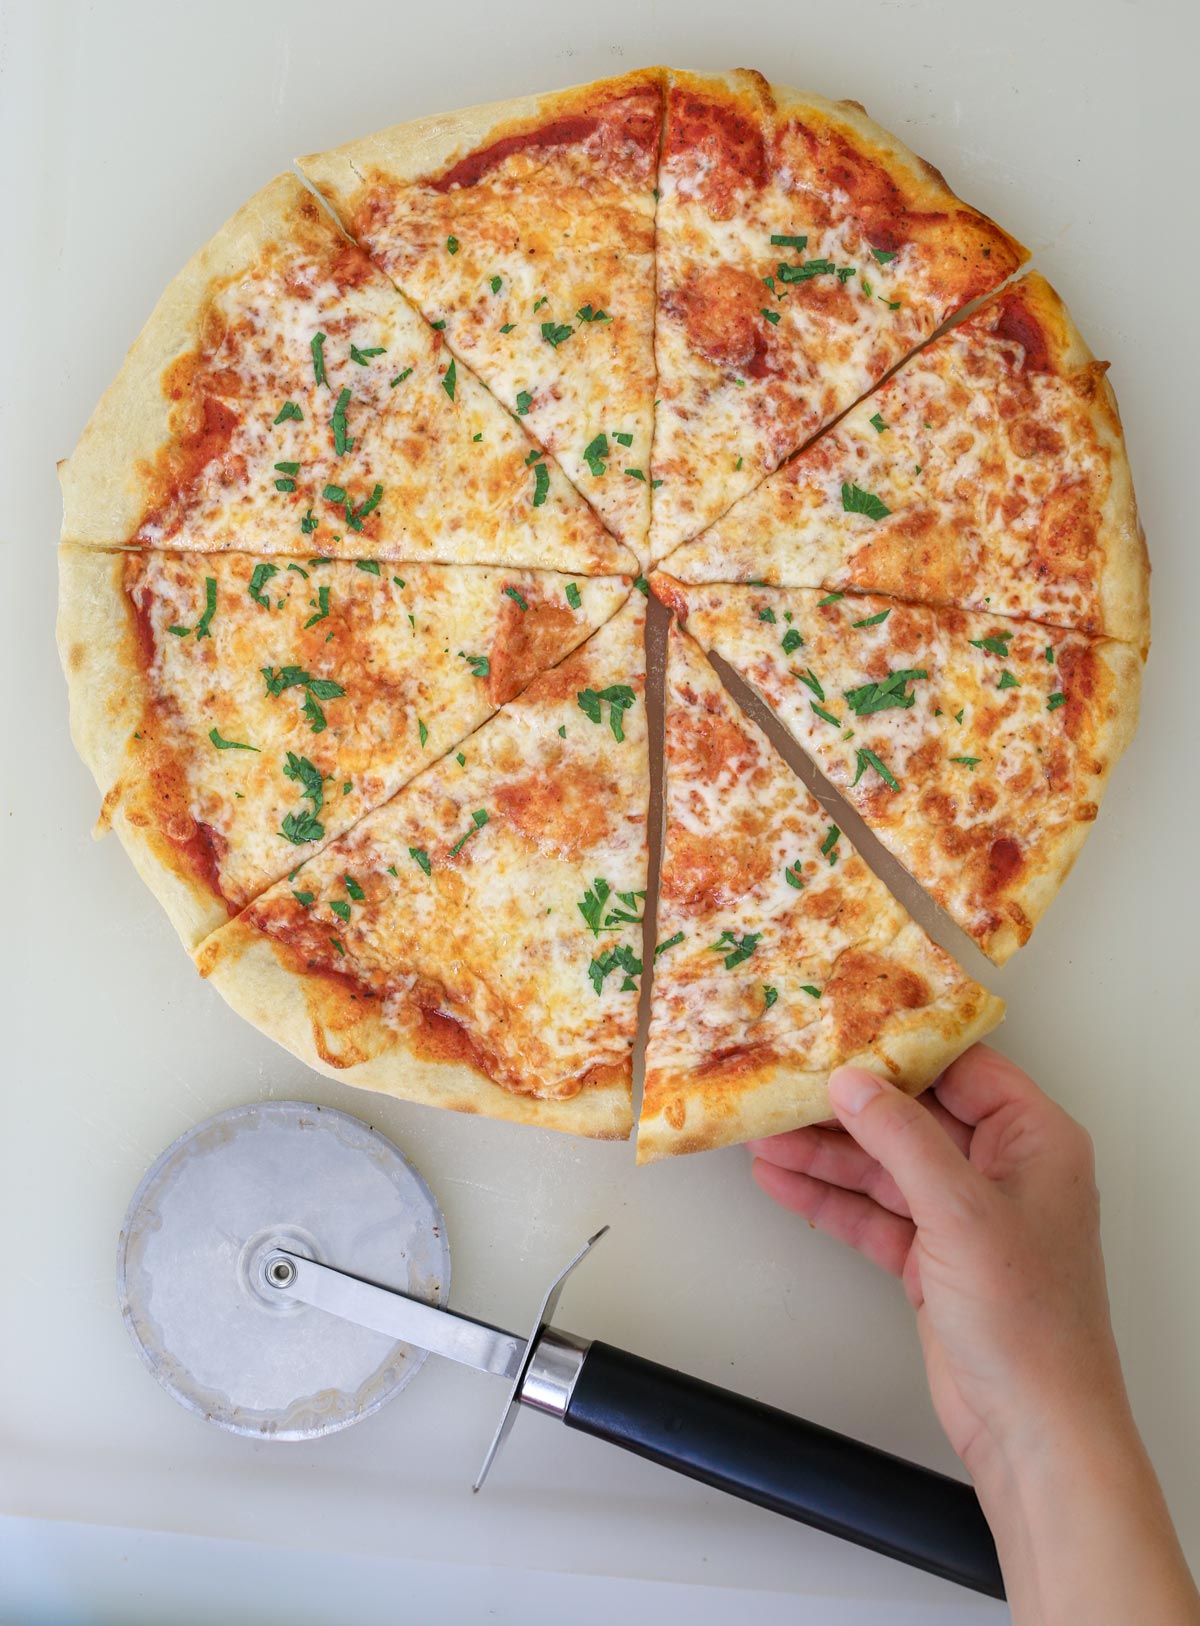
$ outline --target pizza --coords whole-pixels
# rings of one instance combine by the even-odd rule
[[[638,1139],[638,1161],[749,1139],[833,1116],[825,1082],[834,1066],[850,1063],[874,1068],[916,1090],[929,1084],[962,1048],[998,1024],[1004,1005],[965,975],[906,914],[749,718],[739,713],[697,644],[675,624],[669,636],[665,702],[665,826],[644,1099]]]
[[[1144,649],[1149,639],[1148,569],[1115,397],[1061,301],[1043,277],[1028,273],[927,346],[702,536],[676,549],[665,568],[685,582],[742,581],[883,593],[908,601],[950,605],[1112,636]]]
[[[721,656],[774,710],[826,776],[937,902],[996,963],[1003,963],[1027,939],[1061,884],[1095,819],[1112,769],[1136,724],[1142,659],[1133,646],[1025,620],[1012,620],[869,595],[733,586],[686,587],[656,576],[655,586],[701,645]]]
[[[319,1072],[412,1101],[600,1138],[628,1137],[641,1074],[640,1161],[760,1136],[827,1115],[830,1069],[857,1060],[916,1092],[1000,1018],[1003,1007],[918,926],[843,834],[842,819],[865,824],[997,965],[1023,945],[1067,877],[1134,726],[1149,636],[1148,565],[1114,392],[1059,297],[1026,263],[1027,251],[854,104],[793,91],[745,70],[710,76],[650,67],[581,87],[417,120],[303,159],[246,203],[169,285],[64,464],[58,636],[75,740],[101,791],[98,833],[114,829],[203,974],[235,1009]],[[817,802],[739,705],[756,692],[825,779]]]
[[[642,600],[636,594],[613,619],[437,764],[258,898],[201,946],[199,964],[237,1008],[335,1076],[414,1099],[602,1136],[626,1136],[631,1126],[632,1055],[640,993],[643,904],[646,896],[648,769]]]
[[[349,232],[446,335],[447,341],[558,463],[615,536],[643,555],[650,523],[649,461],[655,397],[654,332],[655,185],[662,126],[663,87],[659,73],[649,69],[571,91],[416,121],[299,161],[303,173],[331,200]]]
[[[961,306],[999,286],[1026,257],[1026,251],[984,216],[958,201],[940,176],[849,102],[834,103],[771,86],[758,73],[742,70],[724,75],[669,74],[656,238],[658,287],[656,342],[659,405],[655,415],[653,475],[662,484],[655,499],[650,551],[656,560],[707,526],[825,424],[848,407]]]
[[[64,548],[61,555],[60,642],[78,698],[72,714],[76,740],[104,795],[102,822],[114,824],[139,869],[155,883],[189,949],[280,877],[389,797],[610,618],[629,593],[627,578],[566,576],[551,572],[404,564],[403,573],[378,561]]]

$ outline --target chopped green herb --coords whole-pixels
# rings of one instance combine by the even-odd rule
[[[784,653],[790,654],[803,645],[805,641],[797,628],[790,627],[785,632],[781,642],[781,647]]]
[[[303,414],[297,403],[291,400],[286,400],[273,421],[275,427],[288,420],[303,421]]]
[[[636,697],[632,688],[627,685],[616,684],[598,692],[590,688],[577,692],[577,705],[594,724],[602,723],[602,701],[609,704],[609,723],[614,739],[618,742],[624,742],[623,713],[634,704]]]
[[[801,985],[801,991],[805,992],[815,999],[821,999],[821,990],[814,985]]]
[[[493,294],[498,294],[502,286],[502,279],[500,275],[495,275],[490,278],[490,289]]]
[[[499,330],[502,333],[507,334],[515,329],[516,323],[508,322],[501,326]]]
[[[795,889],[803,889],[805,884],[801,871],[801,864],[799,859],[792,864],[785,867],[784,876],[788,884]]]
[[[766,320],[773,325],[778,325],[780,321],[780,313],[766,308],[761,308],[761,314]]]
[[[823,720],[838,728],[842,726],[840,720],[814,701],[810,701],[810,706],[813,712]]]
[[[577,311],[577,318],[584,323],[604,323],[612,320],[611,316],[603,310],[594,310],[590,304],[586,304]]]
[[[311,508],[306,511],[301,521],[301,530],[304,535],[310,535],[318,528],[320,521],[313,514]]]
[[[886,678],[862,685],[844,693],[852,712],[858,716],[865,716],[891,708],[909,709],[915,702],[915,696],[907,690],[906,684],[927,678],[928,674],[925,669],[899,669],[889,672]]]
[[[770,238],[770,246],[791,248],[801,253],[806,247],[808,240],[807,234],[796,236],[772,234]]]
[[[411,366],[404,370],[390,381],[389,387],[394,388],[406,380],[414,372]]]
[[[300,845],[323,839],[325,832],[324,827],[311,812],[304,811],[297,813],[288,813],[283,820],[280,833],[293,844]]]
[[[773,609],[769,606],[758,611],[758,620],[771,624],[777,624],[777,619]]]
[[[190,627],[179,625],[173,625],[167,628],[168,632],[178,637],[188,636],[192,630]]]
[[[363,572],[374,576],[379,577],[381,573],[379,563],[371,559],[361,559],[355,561],[356,567]]]
[[[710,950],[724,955],[724,964],[726,969],[732,969],[752,956],[763,934],[761,932],[745,934],[739,939],[733,931],[726,929],[716,943],[710,945]]]
[[[820,849],[822,856],[827,857],[831,866],[835,865],[837,860],[836,845],[840,838],[842,832],[835,824],[831,824]]]
[[[793,675],[801,682],[805,684],[816,696],[818,700],[824,701],[826,697],[822,685],[810,667],[803,673],[793,671]]]
[[[874,752],[866,748],[858,748],[856,752],[857,770],[855,777],[851,784],[855,786],[868,767],[872,767],[893,791],[899,791],[899,784],[888,768]]]
[[[517,414],[522,416],[527,414],[532,406],[533,402],[533,397],[528,391],[522,390],[516,395]]]
[[[210,625],[217,606],[217,587],[216,578],[206,577],[205,584],[206,597],[205,608],[197,623],[195,631],[197,640],[210,636]]]
[[[282,771],[286,778],[301,785],[303,795],[312,802],[312,811],[315,816],[321,811],[323,804],[323,777],[313,763],[306,758],[289,751]]]
[[[685,933],[681,929],[655,947],[654,956],[655,962],[660,954],[685,941]]]
[[[350,904],[342,900],[331,900],[329,907],[345,924],[350,921],[351,913]]]
[[[455,399],[456,379],[456,361],[452,358],[447,369],[441,380],[442,386],[452,403]]]
[[[968,640],[972,647],[976,647],[1006,659],[1010,656],[1008,646],[1013,636],[1013,632],[1009,631],[990,635],[980,639]]]
[[[831,605],[838,602],[844,598],[844,593],[840,592],[832,592],[818,602],[817,607],[823,607]]]
[[[262,592],[264,584],[279,573],[277,566],[260,561],[255,567],[247,589],[248,593],[252,600],[262,607],[270,609],[271,605],[269,597]]]
[[[489,657],[485,655],[469,655],[460,650],[457,656],[466,660],[473,676],[477,678],[487,678],[490,673],[490,664]]]
[[[223,750],[229,749],[250,751],[258,753],[260,748],[239,742],[224,739],[219,733],[215,726],[208,732],[211,743],[217,748]]]
[[[876,412],[869,420],[873,428],[879,433],[887,431],[889,427],[883,419],[881,413]]]
[[[886,621],[891,612],[890,607],[879,613],[852,623],[853,628],[860,629],[879,625]]]
[[[422,719],[418,719],[418,723],[419,743],[423,749],[428,739],[428,729],[425,723]]]
[[[293,890],[293,896],[302,907],[306,909],[310,907],[314,901],[315,894],[308,892],[304,892]]]
[[[1057,709],[1066,703],[1066,694],[1060,691],[1051,694],[1048,698],[1047,703],[1047,710],[1052,711]]]
[[[852,482],[844,482],[841,488],[841,498],[844,511],[854,513],[860,513],[875,521],[881,520],[889,515],[891,511],[877,495],[865,491]]]
[[[1019,681],[1007,668],[1001,674],[997,684],[998,690],[1006,690],[1011,688],[1020,686]]]
[[[621,445],[627,448],[631,446],[633,441],[633,434],[629,432],[619,432],[614,432],[613,438]]]
[[[385,347],[379,346],[365,348],[361,349],[352,343],[350,347],[350,355],[353,362],[366,367],[370,360],[374,357],[385,353]]]
[[[558,348],[562,344],[573,334],[574,330],[571,326],[564,324],[556,324],[552,320],[541,323],[541,337],[554,348]]]
[[[323,488],[322,499],[335,503],[344,503],[346,499],[346,492],[343,487],[330,483]]]
[[[1055,656],[1053,646],[1045,646],[1044,657],[1048,663],[1053,664],[1055,660]]]
[[[338,938],[331,936],[328,940],[340,956],[344,957],[346,953],[344,945]]]
[[[606,460],[610,454],[607,435],[601,430],[592,440],[584,450],[583,456],[588,465],[591,474],[596,477],[603,476],[606,472]]]
[[[409,854],[416,862],[426,875],[431,875],[431,864],[426,850],[418,847],[409,847]]]
[[[598,996],[602,991],[604,981],[612,970],[619,968],[627,972],[620,986],[621,992],[636,991],[636,984],[633,979],[642,972],[642,963],[629,946],[624,944],[615,946],[593,960],[588,966],[588,975]]]
[[[634,587],[637,591],[641,592],[643,596],[648,597],[650,590],[649,582],[645,577],[639,574],[634,581]]]
[[[778,999],[778,991],[776,987],[769,985],[763,985],[764,1001],[764,1009],[770,1009]]]
[[[534,468],[534,490],[532,498],[532,506],[541,506],[546,502],[549,491],[550,481],[548,468],[544,463],[538,462]]]
[[[954,763],[963,765],[972,770],[982,759],[970,756],[953,756],[949,760]]]
[[[302,579],[308,580],[308,572],[294,562],[290,562],[287,567],[287,571],[297,573],[301,575]]]
[[[527,611],[529,606],[527,601],[519,591],[511,585],[504,588],[504,594],[514,601],[522,611]]]
[[[878,263],[882,265],[894,260],[897,256],[896,251],[886,251],[879,249],[871,248],[871,254]]]
[[[349,873],[345,873],[343,879],[349,897],[355,901],[363,901],[365,897],[363,889]]]
[[[328,381],[323,354],[323,347],[327,336],[322,332],[318,332],[310,342],[315,381],[318,384],[328,385]]]
[[[451,235],[446,238],[446,247],[449,254],[453,255],[457,254],[460,245],[458,240],[455,236]]]
[[[566,587],[565,594],[568,605],[573,609],[578,610],[581,606],[581,596],[580,589],[577,583],[571,582]]]
[[[304,624],[304,631],[329,616],[329,597],[330,589],[326,584],[318,587],[316,600],[310,600],[310,607],[315,607],[315,613]]]
[[[625,475],[644,482],[646,478],[644,471],[639,468],[633,467],[623,469]]]
[[[488,822],[488,813],[483,808],[472,812],[472,826],[464,833],[450,850],[450,856],[455,856],[460,851],[467,841],[473,835]]]

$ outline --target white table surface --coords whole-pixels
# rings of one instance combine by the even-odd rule
[[[1027,950],[987,981],[1011,1003],[1000,1041],[1090,1126],[1098,1147],[1113,1305],[1136,1408],[1194,1564],[1200,1563],[1196,1149],[1200,1119],[1195,1063],[1198,552],[1196,225],[1191,77],[1198,34],[1186,5],[1057,0],[857,0],[854,5],[609,0],[602,6],[463,0],[451,8],[397,3],[5,3],[0,6],[0,149],[6,205],[0,381],[0,691],[9,701],[0,766],[6,1066],[0,1153],[0,1227],[6,1262],[0,1361],[0,1622],[240,1622],[604,1618],[886,1623],[993,1621],[1003,1609],[710,1493],[532,1417],[522,1419],[483,1498],[467,1490],[498,1402],[493,1385],[432,1361],[404,1397],[359,1428],[312,1446],[263,1445],[223,1435],[180,1411],[144,1375],[114,1307],[113,1254],[122,1211],[143,1169],[175,1135],[220,1108],[265,1095],[302,1096],[355,1110],[398,1140],[440,1193],[454,1252],[454,1302],[484,1317],[521,1320],[576,1241],[607,1219],[614,1232],[567,1292],[562,1320],[948,1470],[954,1465],[931,1413],[907,1310],[895,1285],[764,1202],[736,1149],[635,1173],[630,1153],[376,1100],[317,1078],[238,1021],[198,979],[114,841],[89,842],[97,795],[71,748],[52,637],[58,504],[53,462],[66,453],[167,279],[238,204],[292,158],[401,118],[663,61],[702,67],[754,64],[778,80],[857,99],[945,171],[952,184],[1029,243],[1099,354],[1111,359],[1155,567],[1155,636],[1141,728],[1070,883]]]

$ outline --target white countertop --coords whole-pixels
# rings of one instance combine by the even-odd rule
[[[764,1201],[736,1149],[635,1172],[631,1152],[385,1102],[319,1079],[243,1024],[199,980],[115,842],[88,840],[98,797],[67,739],[65,694],[52,643],[59,508],[54,473],[166,281],[235,207],[292,158],[402,118],[664,61],[699,67],[753,64],[780,81],[858,99],[1033,249],[1098,354],[1111,359],[1155,569],[1155,636],[1141,724],[1074,875],[1028,949],[986,980],[1011,1003],[999,1041],[1087,1123],[1097,1141],[1114,1309],[1136,1408],[1194,1565],[1200,1566],[1200,1306],[1193,1239],[1200,1230],[1200,1102],[1195,1062],[1198,581],[1196,224],[1190,108],[1197,28],[1183,4],[862,0],[852,6],[615,0],[594,8],[462,0],[454,9],[360,3],[120,3],[9,5],[0,15],[0,154],[7,176],[0,422],[1,691],[9,703],[0,777],[7,1063],[0,1149],[0,1227],[7,1266],[0,1354],[0,1512],[0,1622],[287,1621],[603,1618],[883,1623],[996,1621],[1004,1612],[911,1571],[733,1502],[528,1415],[522,1418],[483,1496],[468,1491],[499,1402],[494,1384],[431,1361],[404,1396],[359,1427],[311,1446],[267,1445],[222,1435],[181,1411],[147,1378],[121,1326],[112,1285],[117,1227],[145,1167],[179,1132],[221,1108],[269,1094],[331,1102],[376,1123],[411,1156],[441,1198],[454,1256],[453,1303],[475,1314],[521,1324],[559,1264],[602,1221],[614,1231],[569,1287],[560,1320],[949,1471],[955,1465],[932,1416],[908,1311],[896,1286]]]

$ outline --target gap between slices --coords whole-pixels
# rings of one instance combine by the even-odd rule
[[[741,1141],[832,1116],[826,1086],[831,1069],[849,1063],[873,1067],[914,1092],[927,1086],[957,1054],[997,1025],[1004,1006],[971,980],[917,926],[854,851],[754,723],[736,708],[696,643],[673,622],[669,635],[665,735],[666,824],[644,1093],[638,1138],[638,1161]]]

